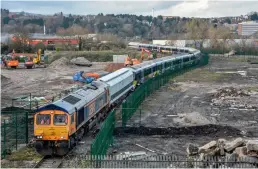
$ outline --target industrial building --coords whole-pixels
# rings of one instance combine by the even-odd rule
[[[253,34],[258,31],[258,22],[241,22],[243,23],[239,23],[238,26],[238,35],[247,36],[249,36]]]

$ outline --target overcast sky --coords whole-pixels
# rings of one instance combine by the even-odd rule
[[[154,15],[176,16],[193,17],[214,17],[231,16],[235,16],[244,15],[252,11],[258,11],[258,0],[240,1],[220,1],[216,0],[216,1],[203,0],[191,1],[187,0],[183,1],[142,1],[138,2],[134,1],[41,1],[37,0],[31,1],[17,1],[5,0],[1,2],[2,8],[8,9],[13,12],[18,12],[23,11],[31,13],[46,14],[53,14],[61,11],[65,14],[82,14],[82,15],[103,13],[104,14],[126,14],[147,15],[151,15],[152,8],[154,8]]]

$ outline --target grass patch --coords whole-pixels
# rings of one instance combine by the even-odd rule
[[[17,151],[12,153],[12,154],[7,156],[6,159],[12,161],[39,161],[42,157],[42,156],[38,154],[35,150],[35,148],[25,147]]]
[[[256,63],[257,65],[258,61],[258,58],[254,58],[242,57],[238,56],[240,57],[233,57],[235,56],[231,57],[225,58],[227,57],[223,58],[221,56],[221,59],[226,61],[231,62],[241,63],[241,62]]]
[[[245,90],[247,90],[249,92],[258,92],[258,86],[252,86],[250,87],[246,87]]]
[[[231,57],[227,59],[229,60],[227,61],[236,62],[248,62],[248,58],[240,57]]]
[[[224,79],[228,77],[230,75],[228,74],[212,72],[208,70],[202,68],[198,68],[193,70],[192,70],[176,77],[173,80],[180,82],[190,81],[199,82],[210,82],[219,81]]]

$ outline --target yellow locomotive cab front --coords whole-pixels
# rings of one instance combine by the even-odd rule
[[[50,148],[57,147],[55,148],[63,147],[67,147],[69,136],[69,115],[66,113],[62,111],[56,110],[46,110],[35,114],[34,123],[34,136],[36,140],[36,148],[38,152],[40,152],[44,151],[46,152],[40,154],[48,154],[52,153],[52,149]]]
[[[68,121],[68,116],[66,113],[59,111],[42,111],[44,112],[37,113],[36,116],[34,123],[36,124],[34,130],[34,134],[36,139],[47,140],[68,140],[68,134],[69,130]]]

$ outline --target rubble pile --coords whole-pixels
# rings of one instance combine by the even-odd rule
[[[48,68],[58,69],[63,68],[64,68],[69,65],[69,59],[65,57],[61,57],[60,59],[56,60],[50,64]]]
[[[206,159],[214,157],[221,157],[225,159],[225,161],[230,162],[241,162],[244,158],[245,162],[249,162],[253,164],[258,166],[258,140],[245,140],[242,138],[238,138],[232,141],[228,141],[224,139],[218,139],[216,142],[215,140],[208,143],[200,147],[191,143],[189,144],[188,145],[186,150],[189,157],[190,156],[197,156],[198,160],[203,161]]]
[[[83,57],[76,57],[78,58],[73,58],[70,62],[73,64],[80,66],[85,66],[89,67],[92,66],[92,63],[88,60]]]
[[[213,93],[213,97],[218,99],[222,99],[226,97],[238,97],[249,96],[249,94],[243,90],[242,89],[238,89],[231,87],[227,87],[219,90],[217,90],[219,91],[214,94]]]
[[[247,90],[232,88],[234,87],[227,87],[217,91],[217,92],[212,94],[211,105],[214,106],[225,106],[233,108],[231,109],[256,110],[258,107],[256,103],[252,101],[252,99],[253,93],[247,91]]]

